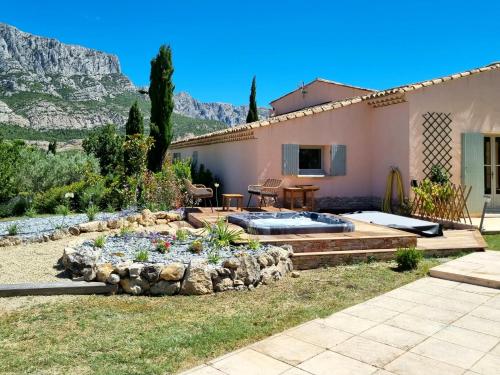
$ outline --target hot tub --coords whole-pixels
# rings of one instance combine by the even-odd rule
[[[310,212],[260,212],[256,213],[245,213],[228,215],[228,222],[241,226],[249,233],[270,235],[285,234],[329,233],[350,232],[354,231],[354,224],[346,219],[331,214]]]

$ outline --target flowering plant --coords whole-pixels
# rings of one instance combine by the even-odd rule
[[[171,243],[167,241],[163,240],[157,240],[153,241],[154,246],[155,244],[156,250],[157,251],[163,254],[168,252],[170,251]]]

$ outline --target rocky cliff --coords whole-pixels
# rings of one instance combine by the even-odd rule
[[[134,100],[139,100],[147,118],[149,105],[147,97],[138,93],[137,89],[121,71],[117,56],[80,46],[64,44],[57,40],[29,34],[9,25],[0,23],[0,123],[15,125],[39,130],[52,129],[88,129],[111,122],[120,126],[125,123],[128,110]],[[247,107],[221,103],[201,103],[186,93],[176,94],[174,123],[183,123],[176,135],[197,134],[221,128],[223,123],[229,126],[245,122]],[[194,118],[199,120],[188,120]]]

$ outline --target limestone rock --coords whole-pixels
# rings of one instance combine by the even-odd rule
[[[65,230],[61,229],[57,229],[50,235],[50,239],[53,241],[61,240],[67,236],[67,232]]]
[[[142,268],[142,269],[140,273],[140,277],[145,280],[152,284],[153,283],[157,282],[159,279],[160,274],[161,270],[161,266],[157,265],[147,265]]]
[[[274,258],[270,255],[266,253],[259,255],[258,260],[259,263],[262,269],[263,268],[273,265],[274,265]]]
[[[166,211],[156,211],[158,212],[154,212],[153,214],[157,220],[159,219],[163,219],[168,220],[168,216],[167,218],[168,212]]]
[[[124,225],[124,220],[122,219],[111,219],[107,221],[107,228],[112,229],[119,229],[123,227]]]
[[[81,233],[98,232],[99,232],[103,231],[107,229],[107,222],[103,221],[90,221],[92,222],[83,223],[78,225],[78,229],[79,229]]]
[[[210,269],[206,260],[193,259],[189,264],[184,277],[181,288],[180,293],[186,295],[196,295],[209,294],[213,292],[213,287]]]
[[[128,267],[129,274],[130,278],[137,278],[139,277],[144,266],[143,264],[138,263],[134,263]]]
[[[298,271],[295,271],[291,272],[291,277],[294,278],[298,278],[300,277],[300,273]]]
[[[167,212],[165,218],[169,220],[170,221],[181,221],[182,219],[181,215],[179,213],[175,212]]]
[[[282,275],[278,268],[278,267],[273,265],[273,266],[268,267],[261,270],[261,283],[265,285],[269,285],[270,283],[278,280],[282,278]]]
[[[185,272],[185,268],[184,264],[176,262],[174,263],[169,264],[162,269],[160,275],[160,279],[168,281],[174,281],[181,280],[183,277]]]
[[[267,254],[273,257],[275,265],[277,265],[280,260],[285,260],[289,258],[289,252],[286,250],[282,248],[278,247],[272,247],[266,251]]]
[[[94,267],[87,267],[89,268],[84,268],[81,272],[82,275],[85,281],[90,282],[88,281],[93,281],[96,277],[96,272]]]
[[[110,263],[105,263],[97,266],[96,275],[96,280],[102,282],[106,282],[113,271],[114,269],[113,265]]]
[[[128,275],[128,269],[133,263],[131,260],[127,260],[127,261],[116,264],[114,268],[114,272],[116,272],[120,277],[124,277]]]
[[[217,292],[221,292],[233,289],[233,281],[229,278],[216,278],[214,281],[214,291]]]
[[[127,278],[120,280],[120,285],[126,293],[134,295],[138,295],[143,294],[149,290],[150,288],[149,284],[144,280],[140,278],[128,279],[130,278]]]
[[[157,224],[155,225],[164,225],[168,224],[168,220],[166,219],[156,219],[155,223]]]
[[[244,286],[244,282],[241,280],[237,279],[236,278],[233,282],[234,287],[242,287]]]
[[[69,233],[74,236],[79,236],[80,234],[80,228],[79,230],[78,226],[72,226],[68,228]]]
[[[106,282],[110,284],[115,285],[119,283],[120,281],[120,276],[118,274],[112,273],[111,273],[107,279]]]
[[[223,262],[223,267],[226,268],[230,269],[235,270],[240,266],[240,260],[234,257],[227,259]]]
[[[255,284],[260,281],[260,266],[255,257],[248,255],[244,255],[239,257],[240,265],[236,270],[236,278],[242,280],[246,286]]]
[[[180,290],[180,282],[178,281],[171,281],[161,280],[156,283],[152,285],[150,289],[150,293],[153,295],[172,295],[177,294]]]

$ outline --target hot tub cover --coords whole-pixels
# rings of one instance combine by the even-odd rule
[[[413,233],[427,237],[442,236],[443,234],[441,224],[403,216],[392,214],[376,211],[362,211],[358,212],[341,215],[351,219],[385,226]]]

